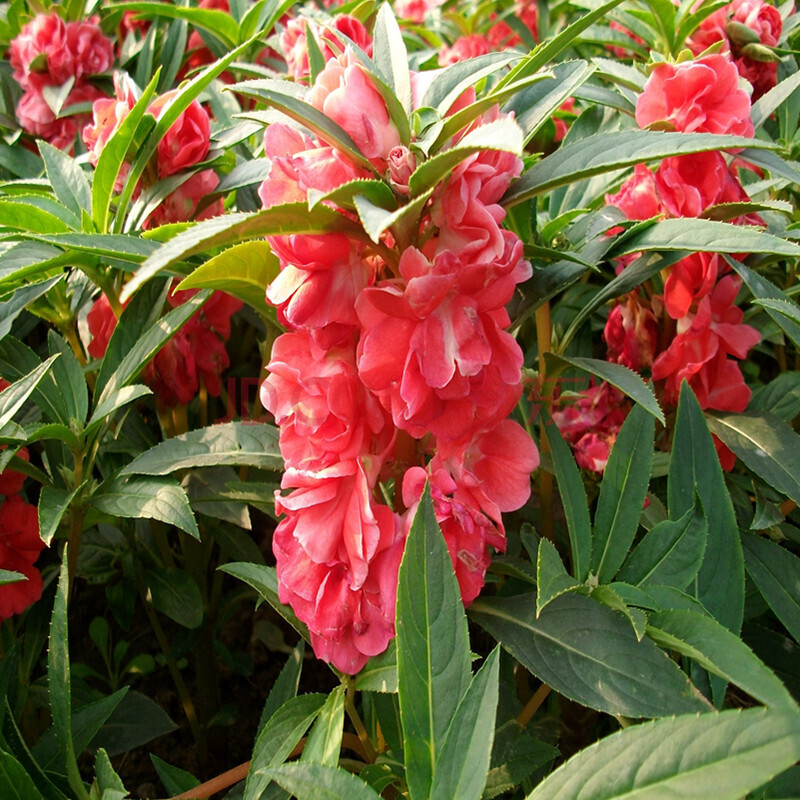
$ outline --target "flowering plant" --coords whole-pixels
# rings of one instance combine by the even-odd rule
[[[0,678],[9,700],[0,712],[0,796],[118,800],[129,794],[204,798],[232,788],[231,798],[616,798],[687,793],[724,798],[783,797],[796,780],[800,746],[796,653],[800,635],[798,383],[796,124],[795,10],[760,0],[717,2],[498,3],[464,8],[441,2],[318,4],[208,0],[184,5],[128,0],[103,6],[10,4],[0,22],[4,50],[0,206]],[[152,769],[132,754],[151,747]]]

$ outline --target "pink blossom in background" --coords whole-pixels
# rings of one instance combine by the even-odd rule
[[[750,119],[750,99],[747,93],[738,86],[738,70],[727,57],[719,54],[711,54],[690,62],[658,64],[651,73],[637,101],[636,110],[636,121],[642,129],[658,123],[668,123],[676,130],[686,132],[705,132],[719,134],[753,135],[753,125]]]
[[[45,544],[40,538],[37,508],[27,503],[18,494],[5,499],[0,506],[0,569],[22,573],[26,580],[0,586],[0,620],[6,619],[23,611],[41,597],[43,583],[39,572],[34,565]]]
[[[109,138],[116,132],[135,104],[139,95],[137,88],[126,72],[114,72],[115,97],[111,98],[102,97],[94,101],[92,109],[93,117],[92,122],[84,127],[82,131],[82,138],[89,152],[89,162],[96,166],[98,158]]]
[[[676,320],[685,316],[695,302],[700,300],[712,291],[717,282],[717,278],[729,269],[719,255],[710,253],[694,253],[675,263],[671,268],[664,285],[664,305],[669,316]]]
[[[396,0],[393,4],[393,9],[397,17],[415,23],[423,23],[427,15],[432,13],[442,5],[445,0]]]
[[[118,322],[106,294],[101,293],[88,313],[87,322],[92,338],[87,347],[88,353],[92,358],[99,359],[105,355],[109,342]]]
[[[603,337],[607,344],[607,360],[626,366],[638,372],[652,365],[658,347],[659,329],[653,312],[636,293],[632,292],[615,305],[609,314],[603,333]]]
[[[158,144],[158,171],[161,179],[175,174],[204,160],[208,153],[210,144],[210,119],[207,113],[195,99],[170,127]],[[175,95],[175,90],[160,96],[148,106],[148,112],[158,118],[165,107]]]
[[[607,205],[613,205],[619,208],[629,220],[641,220],[650,219],[666,212],[657,190],[654,173],[644,164],[637,164],[631,177],[622,184],[618,193],[612,195],[607,193],[605,200]]]
[[[76,81],[106,72],[111,68],[114,62],[114,50],[112,41],[103,34],[99,26],[99,19],[95,15],[83,21],[69,22],[66,27],[66,47],[70,51],[74,64],[72,73]]]
[[[486,54],[494,50],[493,43],[483,34],[476,33],[460,37],[450,46],[445,45],[439,50],[438,63],[443,67]]]
[[[207,219],[222,214],[224,209],[223,201],[221,197],[206,205],[198,215],[196,212],[202,202],[215,191],[219,183],[219,179],[213,169],[199,171],[192,175],[166,197],[147,218],[142,226],[145,230],[166,224],[191,220],[195,219],[200,220]]]

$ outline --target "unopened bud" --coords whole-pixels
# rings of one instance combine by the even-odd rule
[[[755,61],[766,63],[773,63],[781,61],[781,57],[775,52],[773,48],[767,46],[759,43],[760,44],[748,44],[739,51],[739,55]]]
[[[729,39],[736,45],[745,45],[753,43],[760,43],[760,36],[756,31],[744,24],[734,20],[731,20],[725,24],[725,31]]]

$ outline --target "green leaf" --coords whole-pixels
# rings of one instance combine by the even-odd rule
[[[746,412],[739,414],[718,412],[707,417],[709,430],[720,438],[749,468],[763,479],[767,485],[786,495],[797,503],[800,503],[800,437],[786,422],[769,414],[756,412]]]
[[[29,234],[28,238],[44,243],[59,246],[75,253],[85,253],[93,257],[103,258],[113,262],[118,262],[117,266],[127,269],[139,264],[158,248],[158,243],[137,235],[119,234],[94,234],[64,233],[62,234]]]
[[[618,613],[582,594],[568,593],[554,599],[536,619],[536,594],[529,593],[512,597],[479,598],[470,606],[469,615],[532,673],[561,694],[581,704],[607,713],[636,718],[651,717],[708,710],[709,706],[674,662],[647,638],[638,641],[631,623]]]
[[[384,232],[391,229],[404,239],[403,233],[405,228],[414,226],[433,192],[433,188],[394,211],[388,211],[375,204],[364,195],[356,195],[353,200],[364,230],[373,242],[379,244]]]
[[[257,736],[275,712],[286,702],[297,695],[300,676],[302,670],[305,647],[305,642],[302,638],[296,647],[291,651],[283,668],[271,688],[262,711],[260,722],[257,731]]]
[[[177,795],[186,792],[200,785],[200,781],[187,771],[169,764],[155,755],[151,753],[150,759],[165,789],[170,796]]]
[[[101,512],[114,516],[126,518],[146,518],[155,519],[177,527],[196,538],[200,538],[198,527],[185,492],[174,479],[163,477],[147,477],[143,478],[118,476],[105,482],[100,489],[92,498],[92,505]]]
[[[743,137],[701,133],[669,132],[657,132],[642,130],[627,130],[618,132],[597,134],[559,148],[556,152],[533,165],[519,180],[512,184],[502,201],[503,205],[510,206],[532,197],[592,176],[668,157],[698,152],[747,147],[775,147],[770,144]]]
[[[538,618],[542,611],[552,600],[579,585],[577,581],[568,574],[555,547],[549,540],[543,538],[540,540],[537,561],[537,594],[536,613]]]
[[[655,721],[627,728],[605,738],[574,756],[535,788],[526,800],[577,800],[582,797],[597,800],[655,800],[662,798],[680,798],[684,800],[737,800],[795,762],[800,756],[800,715],[775,709],[749,709]]]
[[[704,219],[680,218],[662,220],[654,224],[644,223],[641,230],[637,225],[620,236],[608,255],[612,258],[648,250],[727,253],[762,253],[793,258],[800,256],[800,245],[750,227]]]
[[[741,625],[744,602],[744,564],[734,511],[714,446],[705,419],[694,394],[685,381],[680,393],[668,479],[668,505],[671,518],[679,518],[694,506],[696,493],[700,498],[708,524],[708,539],[703,561],[692,592],[702,604],[718,621],[734,632],[738,631]]]
[[[289,606],[281,603],[278,596],[278,582],[275,568],[258,564],[238,562],[222,564],[217,570],[230,574],[250,585],[309,643],[310,637],[307,626],[299,620]]]
[[[698,499],[697,505],[685,512],[678,520],[665,520],[656,524],[637,545],[627,558],[618,576],[619,580],[647,588],[647,584],[668,585],[680,590],[685,589],[696,576],[701,566],[707,542],[708,526],[702,506]]]
[[[373,656],[359,673],[354,677],[354,686],[357,690],[381,693],[396,693],[398,688],[396,644],[394,640],[389,643],[389,647],[384,652],[377,656]]]
[[[152,79],[134,106],[129,112],[119,127],[109,138],[99,155],[92,183],[92,201],[91,206],[93,218],[96,228],[102,233],[108,233],[109,212],[115,185],[126,156],[140,128],[152,128],[156,122],[150,117],[141,125],[148,107],[155,93],[158,80],[158,72]]]
[[[378,10],[373,31],[373,56],[375,64],[387,79],[389,87],[397,97],[406,114],[411,113],[412,103],[411,80],[408,55],[401,31],[389,4],[382,4]]]
[[[204,290],[170,311],[144,332],[122,358],[115,370],[108,378],[102,389],[95,398],[95,409],[108,402],[125,386],[134,381],[141,371],[160,349],[200,308],[210,295],[209,290]],[[110,349],[114,336],[109,344]]]
[[[756,301],[772,300],[790,303],[788,296],[766,279],[744,265],[732,258],[726,258],[727,263],[736,271],[753,295]],[[765,304],[763,306],[771,318],[784,332],[794,342],[795,346],[800,347],[800,326],[793,321],[791,317]]]
[[[7,800],[42,800],[42,796],[34,783],[20,763],[10,754],[0,750],[0,794]]]
[[[651,386],[645,383],[639,374],[625,366],[598,359],[561,356],[555,356],[547,354],[548,361],[572,366],[586,371],[611,384],[644,408],[650,414],[662,423],[666,424],[665,417]],[[547,373],[552,376],[552,370]]]
[[[15,320],[29,304],[45,294],[54,286],[62,280],[63,275],[58,275],[46,281],[24,286],[13,292],[8,298],[0,301],[0,341],[4,338],[10,331]]]
[[[747,572],[775,614],[796,641],[800,642],[800,559],[778,544],[754,535],[743,534],[741,538]]]
[[[165,440],[136,458],[120,471],[120,475],[165,475],[181,469],[222,465],[249,466],[265,469],[280,470],[284,467],[278,444],[278,430],[272,425],[265,423],[229,422],[190,431],[184,434]]]
[[[164,244],[147,259],[124,289],[120,299],[124,302],[136,292],[140,286],[167,267],[194,254],[218,247],[237,244],[249,239],[259,239],[267,235],[312,234],[338,232],[363,238],[363,231],[336,211],[323,205],[317,205],[310,211],[306,202],[281,205],[253,213],[230,213],[194,224]]]
[[[793,420],[800,412],[800,372],[794,371],[787,371],[778,375],[768,383],[755,388],[748,407],[749,411],[758,411],[773,415],[787,422]]]
[[[184,627],[191,629],[198,629],[203,622],[204,610],[203,598],[197,585],[187,572],[177,568],[155,567],[143,571],[143,579],[148,591],[153,607],[160,612]]]
[[[199,267],[178,285],[177,290],[200,288],[224,291],[248,304],[262,316],[270,316],[271,312],[265,301],[265,289],[277,276],[280,270],[279,262],[268,243],[261,241],[252,241],[235,245]]]
[[[59,202],[71,211],[80,219],[83,211],[91,211],[91,192],[88,180],[84,171],[70,156],[46,142],[41,142],[39,152],[43,159],[47,177]]]
[[[0,569],[0,586],[16,583],[28,579],[26,576],[18,572],[11,571],[4,569]]]
[[[244,793],[244,800],[258,800],[273,778],[271,768],[279,766],[286,760],[321,710],[326,700],[326,694],[307,694],[292,698],[282,705],[269,720],[257,738],[254,748],[249,772],[247,776]],[[321,765],[310,765],[303,765],[304,769],[316,768],[323,769]]]
[[[467,623],[451,559],[436,520],[429,487],[427,487],[419,503],[406,543],[398,579],[396,622],[399,702],[403,729],[407,781],[411,800],[423,800],[429,796],[439,754],[449,725],[470,680],[470,665]]]
[[[68,546],[64,546],[63,554],[55,600],[50,626],[47,666],[49,701],[53,724],[70,785],[78,800],[89,800],[79,771],[73,742],[71,716],[72,712],[68,634],[67,598],[69,590],[68,561]]]
[[[575,459],[557,427],[552,421],[548,419],[546,431],[547,439],[550,446],[558,489],[564,510],[570,540],[572,559],[572,572],[579,581],[584,581],[588,576],[592,545],[591,526],[585,489]]]
[[[345,770],[319,764],[290,763],[268,769],[265,774],[288,791],[299,800],[380,800],[380,795],[361,779]],[[244,800],[251,800],[246,793]]]
[[[321,764],[334,768],[338,765],[343,733],[345,703],[344,686],[338,686],[331,692],[321,710],[309,733],[300,761]]]
[[[77,493],[80,489],[68,490],[49,486],[45,486],[41,489],[38,506],[38,516],[41,540],[49,547],[60,523]]]
[[[457,144],[422,163],[412,174],[409,180],[410,197],[413,199],[428,192],[447,177],[460,164],[474,154],[488,150],[503,151],[521,155],[523,146],[523,131],[512,117],[504,117],[495,121],[479,126],[461,139]]]
[[[122,387],[115,392],[106,396],[101,404],[96,407],[85,429],[85,434],[90,436],[106,419],[111,417],[118,410],[135,401],[152,394],[152,389],[142,384],[135,384]]]
[[[97,753],[95,764],[96,786],[101,793],[101,800],[124,800],[129,794],[125,788],[123,783],[118,774],[114,770],[107,752],[101,748]]]
[[[454,714],[436,762],[429,800],[480,800],[485,786],[494,736],[494,726],[497,710],[500,648],[496,647],[472,679]]]
[[[48,333],[48,342],[51,356],[60,355],[53,364],[52,376],[66,405],[68,416],[63,422],[80,430],[86,419],[89,404],[87,384],[81,365],[72,349],[62,337],[52,329]]]
[[[654,430],[654,418],[640,405],[636,405],[630,412],[616,438],[603,475],[595,518],[592,545],[591,567],[601,585],[612,580],[625,559],[637,531],[652,469]]]
[[[0,429],[4,428],[10,422],[26,401],[33,393],[38,385],[52,368],[54,362],[58,359],[60,355],[54,355],[33,369],[24,377],[11,384],[0,393]]]
[[[71,228],[59,216],[33,203],[27,203],[16,198],[12,199],[0,198],[0,228],[4,227],[17,231],[26,231],[38,233],[68,232]]]
[[[141,0],[134,2],[125,2],[109,4],[106,9],[110,11],[117,9],[134,12],[139,12],[146,17],[164,17],[185,20],[195,28],[206,31],[219,39],[229,48],[235,46],[239,41],[239,26],[229,13],[211,8],[183,7],[164,2],[146,2]]]
[[[755,699],[769,706],[798,709],[791,695],[781,682],[739,638],[709,616],[691,610],[664,610],[650,614],[647,627],[647,635],[661,646],[693,659],[705,669],[737,685]]]

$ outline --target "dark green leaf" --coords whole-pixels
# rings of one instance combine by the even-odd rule
[[[89,404],[87,384],[81,365],[72,349],[63,338],[51,329],[48,333],[48,342],[51,356],[61,356],[53,363],[52,374],[61,395],[64,400],[68,416],[63,422],[80,430],[85,422]]]
[[[796,641],[800,642],[800,560],[786,549],[775,543],[754,535],[741,536],[747,571],[772,610]]]
[[[229,422],[194,430],[162,442],[135,459],[122,470],[120,475],[165,475],[181,469],[224,465],[240,466],[245,465],[266,469],[279,470],[283,468],[283,461],[278,446],[278,430],[272,425],[264,423]]]
[[[554,545],[548,539],[540,539],[537,561],[537,601],[536,612],[538,617],[542,611],[552,600],[579,585],[577,581],[569,575]]]
[[[186,571],[177,568],[155,567],[143,571],[143,577],[152,604],[155,609],[186,628],[195,629],[201,625],[204,617],[204,605],[202,596],[198,587]]]
[[[54,362],[58,359],[59,355],[55,355],[33,369],[25,376],[14,382],[0,393],[0,430],[9,424],[25,402],[32,394],[38,385],[50,370]]]
[[[260,723],[257,730],[257,735],[276,711],[286,702],[297,695],[305,648],[305,643],[302,639],[289,655],[285,664],[278,677],[273,684],[262,711]]]
[[[628,557],[619,573],[619,580],[645,587],[649,584],[668,585],[683,590],[693,581],[700,569],[707,542],[708,526],[702,506],[699,501],[696,506],[688,510],[677,521],[665,520],[653,526]]]
[[[239,43],[239,28],[236,22],[229,13],[212,8],[183,7],[164,2],[146,2],[142,0],[138,0],[134,2],[125,2],[109,4],[108,9],[122,9],[126,11],[139,12],[146,17],[165,17],[185,20],[194,27],[208,32],[220,39],[229,48]]]
[[[447,729],[470,680],[470,666],[467,624],[452,563],[435,516],[429,486],[423,494],[410,529],[398,578],[396,627],[397,635],[398,691],[403,730],[406,772],[411,800],[423,800],[429,797],[435,769]]]
[[[755,699],[767,705],[796,709],[795,701],[780,681],[753,653],[739,638],[709,616],[688,610],[664,610],[650,614],[647,627],[647,635],[663,647],[676,651],[692,659],[705,669],[737,685]]]
[[[77,489],[71,491],[57,487],[45,486],[41,490],[38,505],[38,515],[40,534],[43,542],[49,547],[61,521],[78,491]]]
[[[354,683],[355,688],[361,691],[367,691],[381,693],[397,693],[398,687],[396,646],[395,641],[391,641],[387,650],[377,656],[372,657],[361,671],[355,676]]]
[[[152,389],[142,384],[135,384],[121,387],[115,392],[106,396],[102,403],[96,407],[85,429],[85,433],[87,436],[94,432],[106,419],[111,417],[118,410],[135,401],[152,394]]]
[[[151,753],[150,756],[151,761],[165,789],[170,796],[177,795],[186,792],[200,785],[200,781],[188,772],[180,768],[171,765]]]
[[[738,800],[777,773],[791,765],[800,757],[800,715],[779,710],[758,708],[660,720],[627,728],[578,753],[544,781],[528,796],[527,800],[577,800],[582,797],[597,800],[620,800],[632,798],[680,798],[684,800]]]
[[[494,736],[494,724],[497,711],[500,648],[496,647],[472,679],[454,714],[436,762],[430,796],[430,800],[480,800],[485,786]]]
[[[0,795],[6,800],[42,800],[42,797],[34,783],[20,763],[10,754],[0,750]]]
[[[43,159],[47,176],[58,200],[80,219],[83,211],[91,213],[91,192],[86,174],[72,157],[44,141],[39,146],[39,152]]]
[[[59,275],[46,281],[24,286],[18,289],[5,299],[0,302],[0,340],[4,338],[10,331],[15,320],[29,304],[45,294],[54,286],[61,281],[63,276]]]
[[[531,672],[558,692],[579,703],[608,713],[637,718],[662,716],[708,710],[709,706],[673,661],[647,638],[638,641],[630,622],[621,615],[581,594],[569,593],[552,600],[537,620],[535,593],[511,597],[479,598],[469,607],[470,615]]]
[[[359,778],[344,770],[318,764],[298,763],[300,764],[286,764],[266,770],[266,775],[289,791],[299,800],[380,800],[380,796],[369,785]],[[251,797],[246,794],[244,800],[251,800]],[[252,800],[256,800],[256,795],[252,795]]]
[[[612,580],[625,558],[637,531],[652,469],[654,429],[654,418],[640,405],[636,405],[630,412],[616,438],[603,476],[593,530],[591,567],[601,585]]]
[[[118,477],[105,482],[100,489],[92,498],[92,505],[103,513],[126,518],[147,518],[159,520],[175,526],[196,538],[200,537],[198,527],[185,492],[175,480],[167,477]]]

